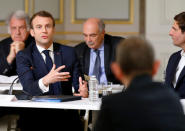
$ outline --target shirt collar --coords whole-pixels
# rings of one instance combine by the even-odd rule
[[[100,47],[101,48],[99,48],[96,50],[103,51],[104,51],[104,41],[103,41]],[[96,49],[91,49],[91,51],[94,51]]]
[[[103,51],[104,49],[104,41],[103,41],[99,49],[97,50]]]
[[[45,49],[46,51],[46,49],[36,44],[37,47],[40,53],[42,53]],[[49,50],[53,52],[53,42],[51,45],[47,50]]]
[[[181,57],[184,56],[185,58],[185,51],[183,49],[181,52]]]

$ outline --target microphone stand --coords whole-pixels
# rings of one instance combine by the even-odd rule
[[[33,69],[32,65],[29,70],[26,71],[22,74],[13,80],[13,81],[10,86],[10,88],[8,94],[11,95],[12,95],[13,90],[13,86],[16,80],[20,77],[24,76],[28,71],[33,70]]]
[[[13,90],[13,86],[15,82],[19,77],[18,77],[14,79],[10,86],[10,88],[8,94],[11,95],[12,95]]]

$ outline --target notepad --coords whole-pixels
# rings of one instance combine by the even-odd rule
[[[46,95],[44,96],[33,96],[31,100],[33,101],[40,102],[64,102],[68,101],[81,100],[81,96],[74,96],[70,95],[72,96],[68,95]]]

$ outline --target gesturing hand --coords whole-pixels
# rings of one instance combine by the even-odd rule
[[[76,93],[73,95],[78,96],[82,96],[83,98],[87,98],[88,97],[88,93],[87,82],[82,80],[81,76],[80,78],[79,76],[79,91],[78,89],[79,93]]]
[[[53,66],[51,70],[47,75],[43,77],[43,84],[46,86],[50,85],[49,84],[61,81],[68,81],[68,77],[69,79],[71,77],[69,72],[59,72],[66,67],[64,66],[66,65],[61,66],[56,69],[56,65],[54,63]]]

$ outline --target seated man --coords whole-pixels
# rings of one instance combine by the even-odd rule
[[[120,43],[121,44],[117,47],[116,58],[116,62],[112,65],[112,69],[115,75],[126,87],[126,91],[116,94],[111,95],[103,98],[100,112],[95,125],[94,130],[97,131],[131,131],[135,130],[150,131],[185,131],[185,118],[183,110],[181,104],[177,95],[173,90],[169,88],[165,88],[163,84],[158,82],[153,82],[152,77],[157,71],[159,64],[160,63],[154,60],[154,52],[150,44],[146,41],[142,39],[133,37],[135,38],[129,38]]]
[[[76,46],[75,49],[76,50],[78,59],[80,63],[80,67],[81,75],[83,76],[84,74],[90,76],[95,75],[100,84],[101,83],[107,84],[107,82],[112,82],[115,84],[119,84],[120,82],[114,76],[110,68],[111,63],[115,60],[115,49],[117,45],[123,38],[106,34],[105,33],[105,26],[104,22],[100,19],[96,18],[89,18],[84,22],[83,27],[83,34],[85,42],[83,42]]]
[[[32,17],[30,21],[31,27],[30,31],[31,35],[35,38],[35,42],[33,42],[24,50],[19,52],[16,57],[17,67],[17,72],[19,76],[24,91],[33,96],[44,95],[72,95],[72,86],[74,87],[75,93],[78,93],[79,83],[79,77],[78,62],[76,58],[74,48],[66,46],[53,42],[53,38],[55,30],[55,21],[52,15],[45,11],[41,11],[36,13]],[[79,119],[78,112],[74,110],[50,110],[30,109],[29,115],[26,109],[21,116],[23,124],[21,124],[23,130],[30,130],[30,129],[34,130],[40,128],[43,130],[53,129],[52,130],[63,128],[67,128],[67,130],[72,130],[73,128],[76,130],[82,130]],[[30,122],[36,126],[32,128],[29,126]],[[85,86],[81,81],[79,86]]]
[[[23,11],[19,10],[14,12],[8,17],[7,21],[8,27],[8,32],[9,32],[11,36],[1,41],[0,42],[0,74],[3,75],[9,76],[16,75],[16,64],[15,60],[17,52],[18,52],[28,46],[28,45],[33,39],[29,34],[29,16]]]
[[[1,41],[0,42],[0,75],[11,76],[16,75],[16,54],[21,50],[22,50],[29,45],[30,42],[34,40],[29,33],[29,17],[25,12],[21,10],[17,10],[17,11],[11,13],[8,17],[7,22],[8,32],[10,35],[10,37],[6,38]],[[19,110],[15,109],[9,109],[1,108],[0,111],[0,117],[2,117],[6,115],[17,114],[15,115],[19,114]]]
[[[184,99],[185,97],[185,67],[184,69],[185,63],[185,12],[182,12],[174,16],[174,22],[169,33],[170,37],[171,36],[174,45],[181,48],[180,50],[172,54],[169,59],[166,70],[165,82],[166,86],[170,87],[171,88],[177,92],[181,99]]]

